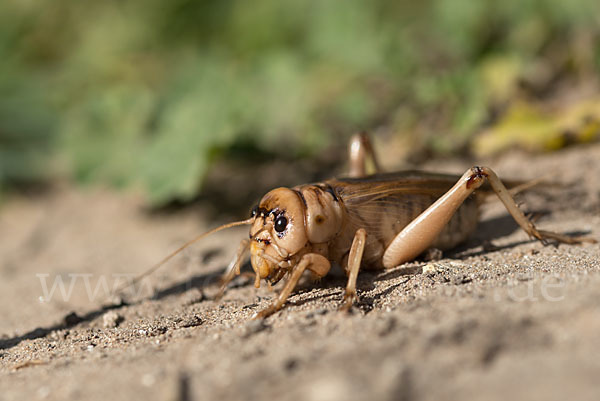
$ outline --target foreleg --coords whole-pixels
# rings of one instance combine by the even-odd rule
[[[269,316],[279,310],[285,303],[293,290],[296,286],[303,273],[307,269],[314,273],[316,277],[321,278],[325,276],[329,271],[331,266],[329,261],[322,255],[314,253],[310,253],[303,256],[297,265],[293,267],[289,278],[274,303],[265,309],[255,314],[253,318],[264,318]]]
[[[236,254],[229,264],[225,271],[220,280],[220,289],[217,295],[217,299],[223,295],[226,290],[227,286],[236,276],[240,274],[240,267],[243,260],[249,249],[250,239],[245,239],[240,242]]]

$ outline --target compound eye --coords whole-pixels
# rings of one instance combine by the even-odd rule
[[[275,230],[280,233],[284,231],[286,229],[288,222],[287,218],[285,216],[281,215],[276,218],[274,226]]]
[[[258,205],[256,205],[256,207],[255,205],[251,211],[251,213],[250,217],[252,218],[256,216],[258,212]]]

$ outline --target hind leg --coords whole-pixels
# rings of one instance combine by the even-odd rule
[[[476,166],[468,170],[448,192],[441,197],[403,229],[390,244],[383,255],[383,264],[387,269],[412,260],[429,247],[440,233],[457,210],[472,192],[480,187],[487,179],[493,190],[503,203],[508,211],[523,230],[544,243],[549,239],[571,244],[585,242],[597,242],[593,239],[584,237],[571,237],[561,234],[537,229],[533,223],[525,216],[498,177],[490,168]]]
[[[367,164],[369,159],[373,165],[375,172],[376,173],[381,171],[378,161],[370,140],[367,134],[363,132],[355,135],[351,138],[349,146],[349,160],[350,166],[349,177],[362,177],[367,175]]]

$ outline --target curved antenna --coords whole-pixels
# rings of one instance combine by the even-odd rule
[[[183,250],[207,236],[227,228],[244,225],[252,224],[256,218],[252,217],[246,220],[234,222],[225,224],[210,230],[188,241],[147,270],[136,277],[130,282],[126,283],[115,291],[113,295],[117,295],[130,286],[134,285],[147,276],[148,276],[157,270],[172,258]]]

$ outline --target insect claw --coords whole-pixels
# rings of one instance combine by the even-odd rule
[[[356,292],[357,291],[351,290],[352,291],[346,290],[344,296],[343,301],[339,308],[339,310],[344,312],[348,312],[351,310],[354,303],[358,298]]]

